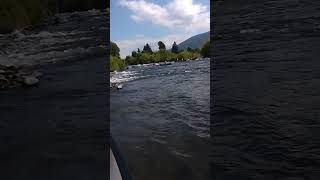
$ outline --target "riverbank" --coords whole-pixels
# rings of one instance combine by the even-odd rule
[[[128,60],[123,60],[119,58],[116,58],[111,56],[110,59],[110,72],[122,71],[126,69],[130,66],[141,65],[170,65],[171,63],[187,61],[194,60],[198,60],[202,58],[200,55],[192,56],[185,56],[187,57],[179,56],[179,54],[177,55],[175,55],[176,58],[163,59],[159,59],[159,58],[147,60],[148,61],[143,60],[139,60],[134,63],[132,61]],[[153,57],[152,55],[151,57]],[[144,63],[145,62],[147,63]]]
[[[127,55],[125,59],[120,58],[120,49],[115,42],[110,41],[110,72],[116,71],[120,71],[124,69],[129,65],[147,64],[154,63],[172,62],[192,60],[198,59],[202,57],[207,58],[209,57],[210,40],[205,43],[201,49],[197,48],[193,49],[189,48],[186,50],[179,50],[175,41],[173,45],[175,50],[166,50],[165,45],[160,41],[158,42],[159,46],[159,50],[154,52],[153,51],[148,43],[144,47],[142,51],[138,48],[138,51],[132,51],[131,56]]]
[[[26,86],[26,87],[38,85],[39,81],[39,79],[42,75],[42,73],[36,70],[36,66],[22,66],[18,67],[12,66],[1,66],[0,64],[0,90],[18,87],[21,86]]]
[[[85,11],[91,9],[103,9],[108,8],[106,3],[102,1],[98,0],[67,0],[63,1],[59,0],[46,0],[42,1],[38,0],[30,0],[26,1],[22,0],[3,0],[0,5],[0,33],[9,33],[15,31],[13,30],[33,29],[33,27],[40,23],[43,18],[59,13],[68,12],[81,11]],[[59,23],[59,19],[57,19],[55,23]]]
[[[108,16],[106,11],[94,10],[85,11],[61,13],[43,19],[42,23],[38,25],[36,29],[30,30],[17,31],[7,34],[0,34],[0,71],[0,89],[4,89],[25,86],[25,82],[31,80],[32,83],[37,85],[41,83],[42,76],[39,76],[40,73],[46,75],[39,68],[39,66],[50,64],[54,64],[58,62],[73,62],[100,57],[107,57],[106,35],[109,28],[107,26]],[[60,19],[59,24],[55,23],[55,19]],[[30,80],[25,81],[26,78]]]
[[[131,80],[131,73],[127,71],[135,68],[138,67],[144,68],[142,67],[160,67],[172,65],[176,63],[183,62],[194,61],[207,60],[210,58],[195,58],[197,59],[192,59],[173,61],[165,61],[157,63],[140,64],[132,65],[126,65],[125,68],[119,71],[111,71],[110,74],[110,88],[114,90],[117,90],[122,89],[123,85],[123,83],[127,81],[127,80]]]

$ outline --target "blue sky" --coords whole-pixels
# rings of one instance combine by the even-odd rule
[[[175,41],[179,43],[193,35],[209,31],[210,29],[210,9],[209,0],[110,0],[110,30],[111,40],[117,43],[120,49],[121,56],[123,59],[126,55],[130,55],[132,51],[138,48],[142,49],[144,44],[149,43],[154,50],[157,50],[157,42],[161,40],[166,44],[167,48],[171,48],[172,43]]]

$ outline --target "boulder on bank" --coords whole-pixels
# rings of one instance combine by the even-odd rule
[[[4,66],[0,65],[0,89],[5,89],[17,87],[22,86],[33,86],[39,84],[39,79],[42,75],[43,74],[34,69],[36,68],[35,67],[27,66],[15,67],[17,66]]]
[[[114,90],[118,90],[122,89],[123,85],[124,84],[118,83],[110,83],[110,88]]]
[[[23,81],[24,85],[31,86],[35,85],[39,83],[39,79],[34,76],[30,75],[31,76],[25,76],[23,79]]]

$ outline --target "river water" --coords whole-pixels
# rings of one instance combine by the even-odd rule
[[[108,31],[107,19],[107,15],[106,11],[94,10],[88,10],[90,11],[63,13],[45,18],[32,30],[19,31],[17,30],[9,34],[0,34],[0,65],[28,65],[50,63],[64,60],[69,61],[82,59],[86,58],[86,59],[98,56],[106,56],[106,43]]]
[[[320,102],[319,89],[320,75],[319,71],[320,21],[320,1],[288,0],[254,1],[250,0],[240,0],[238,1],[215,1],[212,7],[215,14],[213,18],[214,30],[214,45],[212,51],[214,55],[212,74],[214,87],[212,87],[214,103],[213,111],[214,121],[212,125],[213,133],[212,169],[215,179],[233,179],[254,180],[259,179],[273,180],[292,179],[307,180],[320,179],[320,135],[319,110]]]
[[[146,179],[209,179],[209,160],[208,155],[209,151],[210,127],[210,116],[209,112],[210,106],[210,82],[209,59],[202,59],[197,61],[177,62],[171,65],[163,66],[149,65],[131,66],[127,71],[115,73],[111,75],[111,82],[124,82],[123,89],[116,91],[111,91],[110,95],[111,121],[110,129],[112,135],[119,145],[129,166],[129,170],[135,179],[143,180]]]
[[[107,42],[107,14],[98,10],[58,14],[53,17],[46,18],[36,29],[28,31],[16,31],[10,34],[0,35],[0,65],[44,64],[36,68],[43,73],[38,87],[6,89],[0,91],[0,160],[1,175],[2,179],[35,179],[54,179],[65,180],[76,179],[80,180],[91,179],[108,179],[107,168],[109,163],[106,142],[108,142],[107,101],[108,92],[106,72],[107,56],[106,51],[101,52]],[[58,24],[53,23],[56,16],[60,19]]]

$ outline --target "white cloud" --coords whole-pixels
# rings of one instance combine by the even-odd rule
[[[134,21],[138,23],[144,21],[150,22],[154,24],[172,29],[178,28],[182,29],[186,32],[200,32],[209,31],[210,27],[210,9],[206,6],[199,3],[196,3],[192,0],[173,0],[164,5],[161,5],[143,0],[120,0],[120,5],[129,9],[133,13],[131,17]]]
[[[191,36],[191,34],[178,34],[180,35],[175,34],[171,34],[163,37],[155,38],[145,37],[143,36],[137,37],[134,39],[126,40],[122,40],[114,41],[118,46],[120,49],[120,54],[122,58],[125,58],[125,56],[130,55],[133,50],[137,51],[137,48],[141,48],[139,49],[142,50],[144,45],[147,43],[150,45],[153,51],[157,51],[158,49],[158,42],[161,41],[165,44],[167,49],[170,49],[174,41],[178,44]]]
[[[135,15],[131,15],[131,18],[136,22],[140,22],[144,20],[139,16]]]

